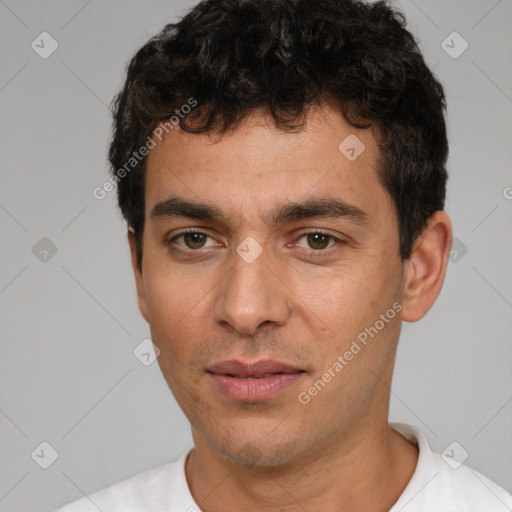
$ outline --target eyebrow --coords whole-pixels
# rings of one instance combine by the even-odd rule
[[[299,203],[291,202],[280,205],[266,216],[270,224],[277,225],[289,222],[311,218],[323,217],[328,218],[337,218],[346,217],[360,224],[365,224],[368,220],[368,214],[359,208],[342,200],[334,198],[325,198],[323,199],[310,199]],[[176,218],[185,218],[202,221],[215,221],[227,225],[229,224],[229,219],[218,207],[208,204],[184,199],[173,196],[155,204],[150,213],[150,217],[154,220]]]

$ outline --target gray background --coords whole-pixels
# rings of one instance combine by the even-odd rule
[[[116,209],[114,192],[100,202],[91,193],[107,179],[106,147],[110,136],[109,102],[122,83],[125,65],[136,49],[193,1],[30,1],[0,0],[0,137],[2,185],[0,191],[1,253],[0,278],[1,351],[0,364],[0,511],[47,511],[119,480],[177,457],[192,445],[188,425],[166,385],[156,364],[145,367],[132,352],[150,332],[137,308],[124,226]],[[404,1],[400,3],[430,65],[446,87],[450,149],[447,207],[458,241],[442,294],[428,316],[418,324],[404,324],[392,389],[390,420],[418,425],[438,452],[455,440],[470,454],[466,462],[512,492],[512,427],[512,277],[510,272],[512,196],[511,153],[512,67],[512,1]],[[58,459],[47,469],[40,468],[30,455],[45,440],[58,452]],[[30,45],[45,30],[60,44],[50,58],[42,59]],[[440,44],[455,30],[470,44],[457,59],[450,57]],[[57,253],[43,262],[31,250],[43,236],[57,246]],[[459,52],[462,41],[452,38],[447,43]]]

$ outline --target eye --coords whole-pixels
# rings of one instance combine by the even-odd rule
[[[170,247],[174,243],[180,247],[187,249],[192,250],[202,249],[206,247],[211,247],[215,245],[215,244],[208,246],[206,244],[208,238],[210,238],[206,233],[199,231],[192,230],[188,231],[182,232],[171,238],[167,243]],[[178,243],[176,242],[181,239],[183,240],[183,244]],[[181,249],[175,249],[179,251]]]
[[[309,246],[305,248],[309,248],[315,251],[324,251],[340,243],[343,243],[343,241],[327,233],[315,231],[316,232],[305,233],[300,236],[298,240],[305,239],[308,245]]]

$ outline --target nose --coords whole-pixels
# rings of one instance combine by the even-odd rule
[[[264,249],[261,254],[255,260],[250,262],[245,260],[235,251],[231,257],[231,268],[221,281],[217,290],[213,312],[215,321],[220,325],[228,325],[241,334],[246,335],[254,335],[262,324],[275,324],[281,326],[286,324],[291,313],[288,290],[281,279],[278,269],[273,267]]]

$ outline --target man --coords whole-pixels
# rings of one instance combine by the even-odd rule
[[[261,511],[384,512],[511,511],[512,497],[486,477],[464,465],[455,470],[430,449],[423,433],[413,426],[388,422],[390,387],[401,322],[419,321],[433,305],[443,285],[451,242],[451,226],[444,207],[447,151],[443,89],[426,65],[401,15],[382,3],[368,4],[345,0],[206,0],[148,42],[131,61],[126,82],[116,101],[114,135],[109,154],[121,210],[126,220],[140,312],[149,324],[162,374],[191,424],[195,447],[175,462],[156,467],[63,507],[60,512],[103,511]]]

